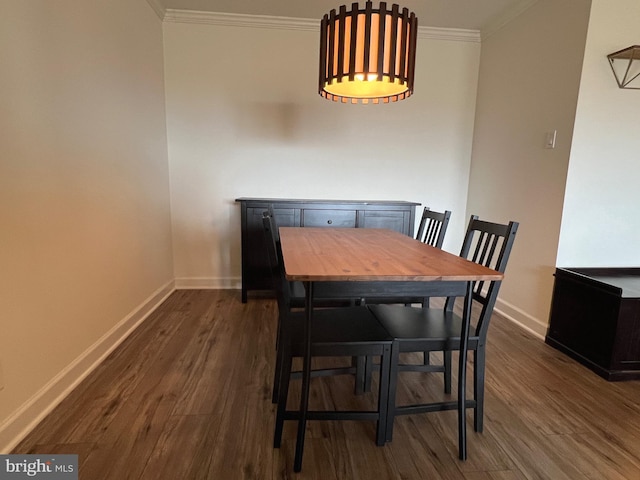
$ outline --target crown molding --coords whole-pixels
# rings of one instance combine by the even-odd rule
[[[302,19],[283,17],[258,15],[236,14],[210,12],[167,9],[163,20],[168,23],[206,24],[210,25],[278,29],[316,31],[319,29],[319,20]]]
[[[164,20],[165,14],[165,7],[161,4],[159,0],[147,0],[147,2],[151,7],[160,19],[160,20]]]
[[[486,25],[487,26],[481,30],[481,38],[484,39],[488,38],[497,32],[509,23],[522,14],[538,2],[540,0],[526,0],[499,15]]]
[[[202,24],[241,27],[279,29],[318,32],[320,20],[270,16],[237,14],[194,11],[171,9],[167,9],[164,14],[164,22],[170,23]],[[418,27],[418,39],[434,39],[454,41],[474,42],[479,43],[481,39],[480,31],[475,30],[453,29],[429,27]]]
[[[467,42],[477,43],[481,43],[481,36],[480,31],[476,30],[432,27],[418,27],[418,39],[430,39]]]

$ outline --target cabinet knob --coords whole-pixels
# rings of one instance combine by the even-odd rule
[[[328,224],[332,224],[332,220],[328,220],[327,222]]]

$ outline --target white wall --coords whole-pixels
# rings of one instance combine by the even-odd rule
[[[589,2],[585,0],[541,0],[487,39],[483,39],[467,213],[494,221],[519,220],[520,226],[500,294],[497,309],[539,335],[545,335],[550,304],[567,171],[589,11]],[[557,130],[556,149],[544,149],[545,132]]]
[[[4,386],[0,393],[0,452],[5,453],[19,436],[44,414],[123,334],[173,288],[168,172],[163,75],[162,28],[160,20],[147,3],[124,0],[97,2],[33,0],[27,1],[0,0],[0,227],[0,361]]]
[[[445,248],[458,252],[467,218],[465,212],[480,44],[474,42],[419,38],[415,94],[406,101],[385,105],[340,105],[323,99],[317,94],[318,28],[262,28],[212,24],[190,24],[184,19],[165,24],[165,64],[175,273],[178,286],[238,286],[240,278],[240,208],[233,200],[241,196],[342,199],[385,199],[415,201],[439,210],[450,209],[454,214]]]
[[[610,1],[593,0],[587,40],[569,168],[557,264],[565,267],[640,266],[640,216],[637,209],[640,204],[640,91],[618,88],[606,57],[610,53],[639,43],[638,21],[640,17],[640,3],[636,0],[616,0],[614,7]]]

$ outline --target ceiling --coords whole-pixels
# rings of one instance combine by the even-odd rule
[[[401,7],[405,7],[416,14],[420,26],[427,27],[454,28],[482,30],[504,18],[510,18],[521,12],[538,0],[397,0]],[[319,19],[326,13],[344,4],[350,6],[353,1],[337,0],[155,0],[167,9],[190,10],[207,12],[228,13],[311,19]],[[394,4],[394,0],[389,0],[386,5]],[[378,1],[374,1],[374,7],[378,6]],[[359,3],[364,6],[364,0]]]

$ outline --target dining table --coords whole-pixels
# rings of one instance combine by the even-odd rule
[[[472,296],[474,282],[502,280],[502,273],[441,249],[436,248],[393,230],[361,228],[281,227],[279,231],[282,256],[286,278],[291,281],[301,281],[305,286],[305,314],[302,379],[295,460],[296,464],[301,464],[308,409],[309,387],[311,375],[311,324],[313,320],[314,300],[314,285],[321,281],[323,294],[335,298],[357,298],[440,297],[451,296],[464,297],[458,379],[458,400],[459,445],[466,445],[466,433],[465,408],[459,405],[466,406],[466,371],[468,338],[470,325]],[[466,451],[460,450],[460,458],[466,457]]]

